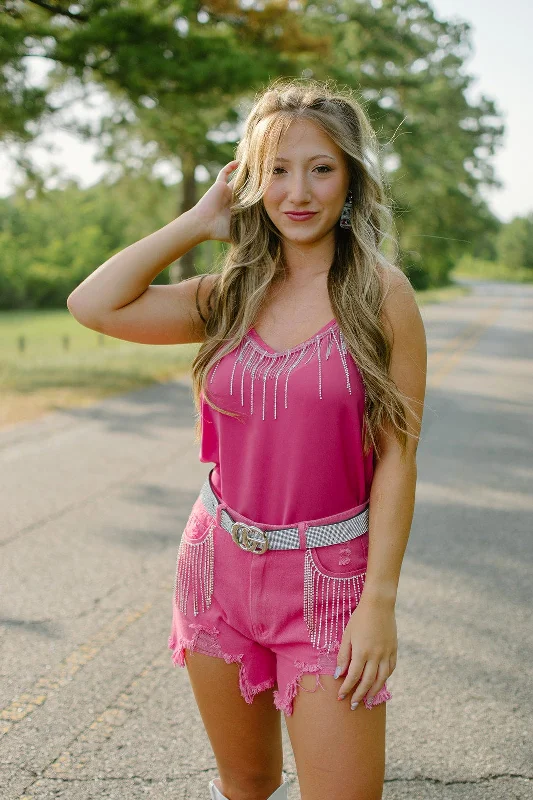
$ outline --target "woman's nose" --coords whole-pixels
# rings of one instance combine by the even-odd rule
[[[306,180],[303,178],[293,178],[290,182],[287,194],[288,197],[292,202],[308,200],[310,197],[310,192],[308,188]]]

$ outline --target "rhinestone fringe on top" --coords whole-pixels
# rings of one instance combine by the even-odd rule
[[[347,350],[342,331],[336,322],[331,326],[301,344],[281,352],[271,352],[263,347],[248,332],[237,347],[236,356],[231,375],[230,386],[230,394],[233,395],[234,378],[237,364],[242,364],[240,388],[241,403],[244,407],[244,377],[247,370],[251,375],[250,394],[250,414],[254,413],[254,379],[263,378],[262,419],[265,419],[266,382],[268,378],[274,379],[274,419],[277,419],[277,388],[279,379],[285,376],[284,407],[288,408],[288,383],[291,372],[299,363],[307,364],[316,354],[318,366],[318,396],[322,400],[322,340],[326,343],[325,360],[329,358],[333,344],[337,347],[346,377],[346,387],[350,394],[352,393],[346,356]],[[215,365],[210,379],[212,383],[220,360]],[[306,355],[308,360],[303,361]]]

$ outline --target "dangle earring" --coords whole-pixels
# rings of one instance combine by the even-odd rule
[[[353,198],[351,190],[348,193],[347,199],[343,207],[340,219],[340,227],[346,229],[351,229],[351,213],[353,202]]]

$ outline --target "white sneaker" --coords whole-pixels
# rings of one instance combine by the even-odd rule
[[[228,800],[220,791],[215,784],[214,780],[211,780],[209,784],[210,798],[212,800]]]
[[[266,800],[288,800],[288,780],[286,774],[282,773],[283,782]],[[214,780],[211,780],[209,784],[210,796],[210,800],[228,800],[221,792],[216,785]]]

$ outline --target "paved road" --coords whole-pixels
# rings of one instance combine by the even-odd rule
[[[167,647],[176,552],[180,533],[209,466],[198,462],[191,393],[187,383],[171,382],[99,403],[91,408],[66,410],[0,432],[1,717],[0,798],[29,798],[201,800],[216,769],[185,671],[173,666]],[[417,505],[398,593],[397,611],[399,664],[388,682],[394,697],[387,707],[387,764],[384,800],[489,800],[533,797],[533,627],[532,623],[533,503],[533,287],[476,284],[472,295],[447,304],[423,307],[429,350],[427,402],[418,459]],[[300,797],[285,726],[285,767],[292,779],[291,800]]]

